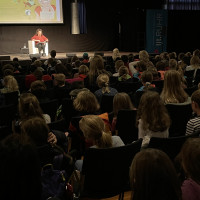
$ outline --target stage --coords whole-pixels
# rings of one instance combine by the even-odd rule
[[[14,60],[12,59],[16,57],[20,60],[18,61],[25,60],[30,60],[33,55],[34,54],[23,53],[19,53],[21,54],[12,54],[0,55],[0,60]],[[82,58],[84,52],[63,52],[61,53],[57,52],[56,58],[62,60],[76,55],[77,56],[80,58]],[[84,51],[88,53],[89,57],[93,57],[95,54],[99,54],[104,56],[105,57],[114,55],[112,51],[96,51],[90,52]],[[121,55],[128,55],[132,53],[134,56],[139,54],[137,53],[139,52],[120,52]],[[49,58],[50,58],[50,54],[48,54],[48,55],[44,57],[41,57],[38,59],[45,60]]]

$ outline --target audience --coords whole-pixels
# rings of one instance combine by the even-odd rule
[[[31,72],[27,71],[25,81],[27,92],[21,93],[19,101],[19,112],[16,117],[16,123],[13,122],[13,132],[22,134],[16,134],[9,137],[4,141],[0,142],[0,154],[1,162],[0,167],[1,171],[0,176],[0,181],[3,189],[2,198],[15,199],[14,195],[19,198],[40,199],[41,191],[41,187],[37,172],[38,163],[42,162],[35,157],[35,146],[45,145],[54,146],[57,142],[59,136],[49,131],[48,125],[51,121],[50,116],[42,112],[40,106],[40,102],[48,101],[44,74],[46,74],[54,79],[54,88],[53,85],[54,98],[58,98],[61,104],[63,98],[70,97],[73,99],[73,105],[76,111],[73,117],[80,119],[77,127],[71,118],[69,129],[65,136],[69,134],[69,139],[72,139],[72,145],[70,150],[74,150],[81,151],[81,145],[85,145],[85,148],[107,148],[125,145],[117,134],[116,126],[118,110],[127,109],[131,110],[136,109],[128,93],[118,93],[116,85],[109,86],[109,79],[112,74],[105,70],[106,62],[102,56],[96,55],[89,60],[88,53],[83,53],[83,60],[80,60],[75,57],[69,63],[65,64],[56,59],[56,50],[51,50],[51,57],[46,61],[48,68],[43,68],[41,60],[36,60],[31,66]],[[189,135],[200,129],[200,123],[199,119],[200,111],[200,91],[196,90],[190,98],[185,91],[187,84],[187,79],[184,79],[184,72],[199,68],[199,53],[198,49],[194,51],[191,60],[190,65],[188,64],[189,56],[183,53],[178,55],[179,60],[177,64],[175,52],[163,52],[159,55],[151,63],[148,52],[144,50],[139,52],[139,59],[132,58],[125,67],[122,58],[127,58],[120,55],[119,49],[115,48],[113,53],[111,66],[115,66],[116,71],[113,75],[120,81],[132,81],[129,71],[142,82],[143,87],[138,86],[135,90],[144,92],[138,104],[137,115],[138,136],[143,139],[141,151],[134,157],[130,170],[130,178],[132,189],[132,199],[166,199],[164,200],[173,199],[181,200],[181,188],[182,190],[182,199],[185,200],[189,199],[194,200],[198,199],[200,195],[200,180],[198,176],[199,138],[188,139],[184,145],[179,156],[180,162],[186,179],[179,185],[177,175],[171,162],[164,152],[153,149],[146,149],[151,137],[161,137],[166,138],[169,136],[170,118],[165,106],[167,104],[191,104],[194,114],[194,118],[190,119],[187,124],[186,135]],[[19,91],[21,86],[14,78],[20,74],[15,73],[14,67],[8,64],[2,67],[2,82],[1,93],[15,91]],[[21,163],[13,161],[16,167],[24,170],[24,166],[28,166],[28,169],[33,169],[33,175],[36,177],[31,176],[29,181],[25,176],[26,173],[19,178],[18,174],[13,174],[8,161],[7,156],[15,159],[19,159]],[[164,85],[160,97],[158,92],[148,90],[150,89],[156,90],[155,85],[152,84],[153,78],[152,72],[153,68],[153,63],[161,73],[161,79],[164,79]],[[108,120],[108,113],[101,113],[100,106],[102,95],[113,95],[113,112],[109,114],[110,118]],[[9,178],[16,177],[11,182],[10,189],[16,193],[14,194],[9,193],[7,189],[8,181],[3,173],[11,170],[11,173],[6,173]],[[76,77],[85,80],[73,85],[66,82],[69,77]],[[52,155],[50,152],[44,156],[47,152],[43,152],[38,158],[43,159],[42,164],[47,162]],[[77,69],[78,73],[73,76],[70,71],[75,64],[82,63]],[[82,161],[79,156],[76,163],[77,169],[81,170],[82,165]],[[29,140],[20,140],[26,135]],[[27,189],[26,182],[33,187]],[[28,159],[33,166],[30,167],[29,163],[25,163]],[[26,148],[28,149],[26,155],[23,153]],[[77,137],[72,134],[81,134]],[[15,150],[18,154],[12,155]],[[20,179],[25,181],[19,184]],[[80,156],[84,155],[84,151],[82,151]],[[28,158],[32,154],[32,159]]]

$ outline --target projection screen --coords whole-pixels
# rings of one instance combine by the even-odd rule
[[[63,15],[62,0],[0,0],[0,24],[50,24],[63,23]]]

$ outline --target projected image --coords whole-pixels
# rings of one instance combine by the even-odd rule
[[[0,23],[27,23],[25,24],[34,23],[63,23],[63,21],[62,0],[9,0],[11,1],[5,0],[1,0],[0,3]]]

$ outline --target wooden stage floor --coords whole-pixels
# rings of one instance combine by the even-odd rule
[[[59,59],[63,59],[69,57],[71,57],[75,55],[79,57],[80,58],[82,58],[84,52],[65,52],[61,53],[57,52],[56,58]],[[12,54],[0,55],[0,59],[1,61],[1,56],[10,56],[10,60],[13,60],[14,57],[16,57],[20,60],[28,60],[30,59],[30,55],[28,54],[24,54],[20,53],[22,54]],[[95,53],[103,53],[105,57],[106,56],[112,56],[113,52],[111,51],[94,51],[96,52],[92,51],[94,52],[87,52],[89,56],[90,57],[94,56]],[[138,55],[138,52],[125,52],[121,51],[120,54],[123,55],[128,55],[132,53],[132,54],[137,55]],[[50,58],[50,55],[45,56],[47,57],[40,57],[40,59],[46,59]]]

